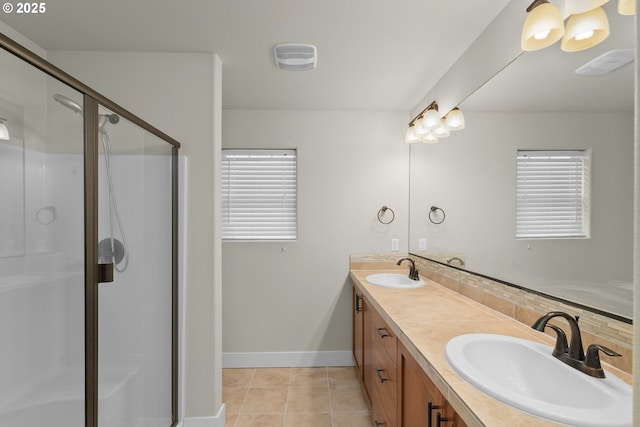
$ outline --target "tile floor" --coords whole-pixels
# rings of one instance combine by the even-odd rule
[[[270,368],[248,369],[223,369],[223,400],[226,406],[226,427],[371,427],[372,423],[362,390],[353,367],[323,367],[321,368]]]

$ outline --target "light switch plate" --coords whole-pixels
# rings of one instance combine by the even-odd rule
[[[391,251],[395,252],[399,251],[399,240],[397,239],[391,239]]]

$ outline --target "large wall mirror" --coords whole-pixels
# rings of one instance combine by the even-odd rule
[[[618,15],[615,1],[605,5],[612,33],[602,44],[574,54],[561,51],[558,43],[539,51],[525,52],[464,100],[460,106],[466,117],[466,128],[435,144],[411,144],[410,161],[410,253],[583,305],[630,321],[632,317],[633,217],[634,63],[604,75],[578,75],[575,70],[597,57],[614,49],[635,49],[634,17]],[[589,237],[585,238],[516,239],[516,159],[518,150],[588,150],[591,157],[590,169],[586,176],[588,188]],[[442,211],[433,212],[432,221],[428,218],[432,206],[440,207],[446,216],[439,225]]]

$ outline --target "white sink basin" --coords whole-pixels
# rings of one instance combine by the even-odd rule
[[[563,363],[551,355],[552,348],[526,340],[501,335],[481,334],[460,335],[449,341],[446,347],[446,359],[455,371],[468,382],[495,398],[521,410],[550,420],[575,426],[596,427],[613,427],[632,426],[632,387],[610,373],[603,379],[593,378]]]
[[[391,288],[400,288],[404,289],[413,288],[424,286],[424,280],[420,279],[416,281],[409,278],[407,274],[387,273],[380,273],[366,276],[366,281],[374,285]]]

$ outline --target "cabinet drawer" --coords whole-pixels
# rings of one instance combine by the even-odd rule
[[[385,417],[391,425],[396,425],[397,409],[397,389],[398,385],[396,364],[391,359],[384,348],[378,346],[375,350],[373,356],[373,383],[374,393],[376,397],[373,404],[374,408],[378,405],[382,410],[381,413],[385,414]]]
[[[375,346],[381,346],[383,347],[394,364],[396,363],[397,353],[397,338],[377,311],[373,310],[372,338]]]

